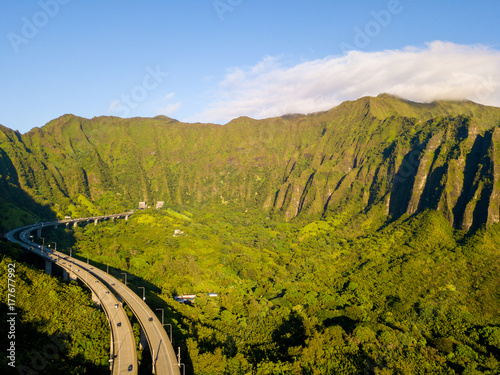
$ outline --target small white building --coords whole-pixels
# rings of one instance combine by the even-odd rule
[[[156,204],[156,209],[161,209],[163,207],[164,203],[164,201],[158,201]]]
[[[175,237],[184,235],[184,232],[183,231],[179,229],[175,229],[174,232],[173,236]]]

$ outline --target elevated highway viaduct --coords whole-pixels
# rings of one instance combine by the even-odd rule
[[[97,278],[91,273],[84,269],[73,264],[70,259],[62,254],[54,253],[49,249],[25,240],[36,226],[29,226],[9,232],[6,236],[9,241],[16,243],[25,249],[40,256],[45,260],[46,264],[57,264],[69,278],[81,280],[91,291],[93,301],[101,306],[106,314],[110,327],[111,336],[110,339],[110,364],[111,374],[116,375],[125,373],[136,375],[138,367],[137,362],[137,351],[132,326],[125,311],[114,294]]]
[[[177,360],[175,353],[168,336],[160,321],[146,303],[135,293],[123,283],[105,272],[75,258],[35,243],[31,240],[31,236],[34,231],[40,237],[42,229],[64,225],[69,226],[84,222],[97,224],[101,220],[121,218],[128,219],[132,212],[84,218],[39,223],[14,230],[7,234],[7,239],[20,244],[25,248],[42,256],[46,262],[46,271],[50,272],[51,267],[54,263],[60,266],[68,266],[63,268],[70,276],[76,274],[82,281],[88,285],[80,276],[80,272],[93,284],[106,286],[130,307],[140,324],[151,353],[153,366],[153,373],[163,375],[180,374],[180,365]],[[99,299],[102,295],[103,289],[95,292]],[[15,239],[11,233],[19,234],[19,240]],[[108,294],[104,291],[105,298],[112,296],[112,292]],[[135,363],[137,363],[137,351],[134,352]],[[115,327],[117,323],[115,319],[111,325]],[[117,358],[122,357],[121,348]],[[137,365],[132,365],[133,372]],[[124,337],[124,329],[120,333]],[[112,352],[113,356],[118,354]],[[126,319],[129,325],[131,323]],[[127,365],[127,374],[129,368]]]

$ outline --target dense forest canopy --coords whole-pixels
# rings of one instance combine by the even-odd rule
[[[163,208],[138,211],[127,220],[46,232],[47,240],[56,241],[61,249],[74,248],[74,254],[118,275],[126,271],[132,288],[147,287],[149,305],[165,309],[167,321],[173,326],[174,340],[181,346],[189,373],[200,374],[459,374],[494,374],[500,372],[499,275],[500,212],[500,109],[465,102],[412,103],[386,94],[345,103],[326,112],[258,120],[239,118],[224,126],[209,124],[185,124],[165,117],[122,119],[110,117],[87,119],[66,115],[24,135],[0,127],[0,224],[4,230],[43,219],[98,215],[136,208],[141,200],[154,207],[157,201],[165,202]],[[179,304],[172,297],[179,294],[197,294],[193,305]]]
[[[123,271],[127,272],[129,286],[140,294],[139,286],[146,286],[148,303],[155,308],[165,308],[166,320],[173,325],[175,342],[181,345],[190,372],[197,374],[353,374],[476,373],[494,374],[500,371],[499,262],[500,224],[470,233],[454,230],[440,212],[428,210],[411,218],[401,219],[382,228],[359,235],[334,219],[307,222],[274,220],[254,211],[239,211],[227,205],[214,216],[215,207],[208,206],[198,211],[150,210],[134,214],[128,221],[105,222],[97,226],[89,225],[70,232],[62,230],[48,237],[66,248],[72,244],[74,252],[83,259],[89,257],[92,264],[111,271],[119,279]],[[193,305],[182,305],[172,298],[180,294],[197,294]],[[209,297],[207,293],[217,293],[217,297]]]
[[[498,160],[500,109],[467,102],[437,102],[429,104],[414,103],[386,95],[344,103],[328,111],[309,115],[291,115],[263,120],[238,118],[223,126],[210,124],[184,124],[166,117],[121,119],[114,117],[82,118],[66,115],[22,135],[0,126],[0,197],[6,208],[0,217],[0,224],[28,221],[40,214],[40,205],[46,209],[43,215],[81,216],[104,212],[109,213],[138,207],[138,202],[145,201],[151,206],[158,202],[196,207],[201,204],[235,204],[242,208],[258,208],[287,220],[303,215],[316,218],[344,212],[349,217],[365,214],[377,225],[388,217],[397,218],[404,214],[413,214],[429,208],[441,210],[454,228],[464,229],[497,222],[499,217]],[[16,215],[8,215],[15,207],[23,209]]]

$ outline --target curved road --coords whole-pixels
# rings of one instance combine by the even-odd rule
[[[149,346],[153,357],[154,373],[161,374],[180,374],[175,353],[168,336],[160,321],[146,303],[135,293],[121,282],[100,269],[94,268],[91,272],[107,283],[118,293],[131,309],[139,321],[148,341]],[[80,261],[79,264],[88,265]]]
[[[74,264],[70,264],[67,260],[63,260],[56,255],[56,263],[62,267],[68,266],[69,270],[73,269],[77,276],[83,275],[80,279],[97,295],[106,313],[111,327],[113,344],[111,354],[113,361],[113,369],[112,374],[120,374],[124,372],[136,375],[138,370],[137,359],[137,350],[132,326],[128,317],[122,305],[111,291],[102,283],[95,276]],[[130,372],[128,369],[132,366]]]
[[[9,241],[20,244],[24,248],[41,256],[46,260],[56,264],[65,270],[69,274],[79,278],[99,299],[101,305],[107,316],[111,331],[111,338],[112,342],[110,355],[112,362],[112,375],[124,373],[137,375],[137,353],[132,326],[122,306],[112,292],[91,273],[71,263],[66,257],[46,251],[49,250],[28,240],[30,233],[39,227],[35,225],[14,230],[9,232],[6,236]],[[19,241],[15,238],[17,233],[19,233]]]
[[[177,363],[176,355],[168,337],[160,321],[146,303],[135,293],[120,281],[103,271],[62,253],[56,251],[52,251],[53,256],[60,260],[71,262],[73,266],[92,274],[95,277],[107,283],[109,287],[113,289],[131,309],[139,322],[146,336],[153,360],[153,373],[164,375],[176,375],[180,374],[180,368]],[[30,233],[40,228],[45,228],[62,224],[67,224],[87,221],[88,222],[110,218],[129,217],[132,213],[119,214],[95,217],[41,223],[21,228],[23,230],[21,239],[28,247],[39,246],[29,240]],[[119,357],[122,357],[121,350]],[[132,367],[136,369],[137,365]],[[15,230],[8,233],[15,232]]]

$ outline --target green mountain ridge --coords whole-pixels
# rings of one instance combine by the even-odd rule
[[[171,324],[175,346],[181,348],[186,374],[477,374],[498,374],[500,367],[499,283],[499,164],[500,108],[486,107],[467,101],[420,104],[385,94],[346,102],[331,110],[307,115],[293,114],[262,120],[240,117],[226,124],[187,124],[165,117],[123,119],[115,117],[82,118],[67,114],[25,134],[0,127],[0,224],[6,229],[45,218],[111,213],[136,207],[139,201],[166,202],[163,210],[139,210],[127,220],[109,221],[66,229],[43,230],[44,242],[79,257],[119,278],[125,273],[131,290],[146,293],[147,303]],[[71,340],[70,350],[97,348],[89,335]],[[181,294],[197,294],[193,305],[178,304],[172,297]],[[20,302],[43,306],[25,298],[35,295],[26,284]],[[61,326],[57,317],[47,327]],[[85,333],[87,322],[76,322]],[[51,291],[51,300],[63,299]],[[218,293],[214,299],[207,292]]]
[[[1,185],[3,201],[22,207],[29,216],[36,213],[26,201],[18,205],[16,195],[23,191],[37,203],[49,205],[59,216],[105,212],[136,207],[138,201],[164,201],[172,205],[231,204],[242,208],[255,206],[287,220],[300,216],[318,217],[345,213],[358,217],[367,225],[375,225],[387,219],[414,214],[428,208],[441,210],[454,227],[464,229],[497,222],[499,217],[498,151],[499,141],[500,109],[481,105],[468,101],[440,101],[427,104],[411,102],[386,94],[375,96],[342,103],[328,111],[305,115],[289,115],[261,120],[240,117],[223,126],[214,124],[188,124],[166,117],[121,119],[116,117],[98,117],[87,119],[71,115],[62,116],[24,135],[0,126]]]

